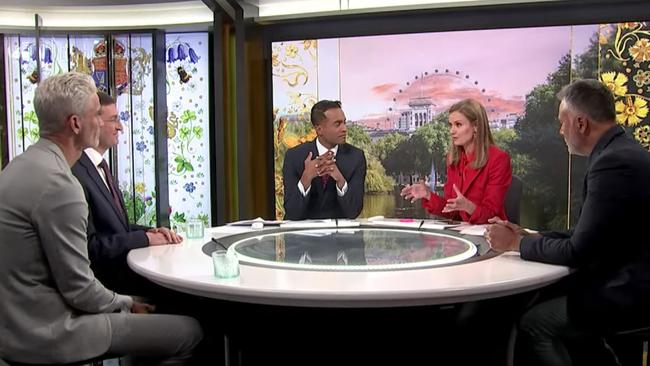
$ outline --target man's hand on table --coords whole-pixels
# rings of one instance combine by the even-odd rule
[[[502,220],[497,217],[495,217],[488,220],[491,225],[486,226],[485,234],[484,235],[488,243],[492,249],[499,252],[512,251],[520,251],[520,243],[524,233],[524,230],[519,226],[508,221]]]
[[[170,244],[178,244],[182,242],[183,238],[172,230],[164,227],[154,228],[147,231],[146,234],[149,241],[150,246]]]

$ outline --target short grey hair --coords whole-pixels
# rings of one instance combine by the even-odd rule
[[[97,92],[95,84],[92,78],[86,74],[75,72],[65,73],[51,76],[39,83],[36,89],[34,99],[34,108],[39,121],[40,136],[44,136],[62,131],[64,128],[66,119],[72,115],[80,115],[85,111],[89,98]]]
[[[557,96],[560,101],[564,100],[565,104],[571,109],[576,110],[585,114],[595,122],[610,122],[616,119],[615,103],[613,94],[609,87],[597,80],[593,79],[579,79],[564,87]]]

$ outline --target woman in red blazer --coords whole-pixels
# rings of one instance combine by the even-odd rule
[[[486,111],[480,103],[471,99],[465,99],[451,106],[449,110],[449,119],[451,142],[447,157],[447,181],[444,187],[444,198],[429,190],[423,182],[405,186],[400,195],[414,203],[417,199],[423,199],[422,204],[429,213],[476,224],[487,223],[488,219],[496,216],[506,220],[504,205],[505,196],[511,182],[512,174],[509,155],[495,146],[489,127]]]

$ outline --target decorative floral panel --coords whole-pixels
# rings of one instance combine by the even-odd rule
[[[69,71],[67,50],[68,46],[68,41],[66,36],[47,36],[45,37],[41,37],[41,48],[40,52],[41,62],[41,79],[44,79],[52,75],[60,74]]]
[[[6,36],[5,41],[7,46],[6,53],[8,55],[6,72],[8,84],[8,111],[11,123],[9,130],[10,140],[10,159],[21,153],[29,146],[38,140],[39,136],[38,120],[32,103],[35,89],[39,80],[57,74],[68,71],[66,50],[67,46],[67,37],[42,37],[40,49],[41,69],[41,75],[38,74],[36,56],[36,41],[34,37],[12,36]]]
[[[646,22],[630,22],[626,23],[601,25],[599,37],[600,48],[601,80],[608,85],[615,95],[616,101],[617,122],[626,128],[642,146],[650,151],[650,123],[648,103],[650,99],[650,24]]]
[[[21,74],[21,57],[20,36],[5,36],[5,53],[6,57],[5,62],[7,101],[8,138],[9,142],[8,150],[9,152],[9,158],[11,159],[24,151],[23,132],[22,97],[22,84],[23,82]]]
[[[134,34],[113,37],[113,75],[115,79],[115,85],[119,117],[123,127],[117,151],[117,174],[120,188],[122,192],[130,222],[148,226],[156,227],[155,184],[155,156],[153,126],[153,104],[152,37],[148,34]]]
[[[37,70],[35,38],[33,37],[20,37],[20,68],[22,112],[22,127],[16,129],[16,137],[22,140],[22,149],[16,149],[16,155],[21,153],[39,139],[39,132],[38,119],[35,112],[33,104],[33,98],[39,79]]]
[[[315,132],[312,128],[309,115],[312,106],[318,101],[319,79],[319,41],[314,40],[275,42],[272,46],[273,94],[274,153],[276,212],[277,218],[282,218],[284,214],[283,202],[284,186],[282,175],[282,167],[286,150],[301,143],[315,138]],[[338,75],[326,75],[325,79],[338,79]],[[338,99],[335,95],[327,97]]]
[[[183,228],[186,221],[191,218],[201,219],[207,227],[211,222],[209,120],[209,79],[208,75],[210,66],[208,48],[208,33],[178,33],[180,34],[166,34],[167,99],[168,109],[168,168],[169,196],[171,211],[170,220],[173,227]]]
[[[107,78],[107,74],[108,67],[107,58],[106,41],[104,37],[100,35],[76,36],[71,35],[69,38],[69,56],[70,70],[88,74],[92,76],[99,90],[108,91],[109,82]]]

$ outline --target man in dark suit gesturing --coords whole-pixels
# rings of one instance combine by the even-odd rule
[[[115,99],[106,93],[97,92],[101,105],[100,116],[104,123],[100,131],[98,147],[86,149],[76,164],[72,167],[72,171],[83,187],[89,207],[88,234],[88,250],[93,270],[98,278],[109,287],[122,292],[141,295],[148,295],[146,288],[148,282],[131,271],[126,263],[126,256],[131,249],[153,245],[174,244],[179,243],[183,239],[168,228],[151,228],[129,223],[124,206],[123,198],[103,156],[108,149],[117,145],[122,126],[119,119]]]
[[[595,359],[591,364],[606,365],[618,364],[601,337],[616,331],[650,324],[650,236],[647,231],[647,211],[650,204],[650,155],[620,127],[616,125],[616,113],[613,95],[605,85],[595,80],[579,80],[564,88],[558,96],[561,101],[559,109],[560,133],[564,138],[570,153],[589,157],[583,188],[583,206],[575,228],[567,232],[551,232],[540,235],[527,235],[514,224],[495,219],[485,234],[493,249],[500,251],[519,251],[523,259],[573,267],[577,270],[569,285],[568,294],[541,302],[525,313],[520,322],[520,333],[528,348],[522,354],[531,358],[520,364],[531,365],[571,365],[573,356],[578,356],[567,345],[588,344],[590,352],[585,352]]]
[[[330,218],[356,218],[363,208],[364,187],[366,172],[366,160],[363,151],[345,142],[347,134],[346,119],[339,101],[321,100],[311,108],[311,121],[317,134],[317,138],[288,150],[285,156],[283,169],[285,218],[291,220]]]

